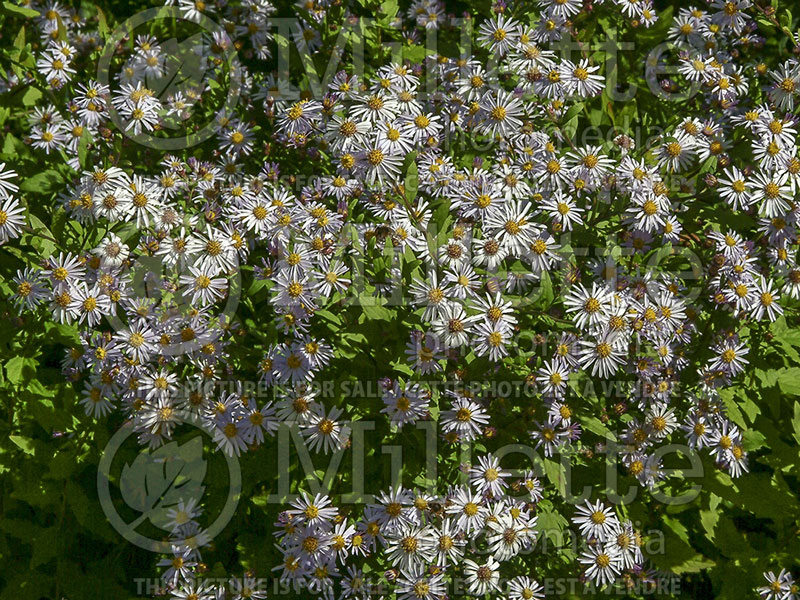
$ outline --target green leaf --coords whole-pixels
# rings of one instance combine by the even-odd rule
[[[23,105],[27,107],[34,106],[42,96],[42,92],[37,88],[30,85],[23,95],[22,100]]]
[[[104,39],[108,37],[109,32],[109,28],[106,17],[102,9],[98,6],[96,6],[98,13],[98,32],[100,36]]]
[[[700,510],[700,518],[701,524],[706,533],[706,538],[713,542],[715,533],[715,528],[720,516],[720,511],[717,509],[720,502],[720,498],[711,492],[710,499],[710,505],[709,510]]]
[[[756,450],[767,445],[767,437],[755,429],[747,429],[742,436],[744,450],[748,451],[748,452]]]
[[[380,12],[383,16],[380,20],[381,24],[382,23],[388,24],[397,14],[398,8],[398,0],[385,0],[381,3]]]
[[[793,367],[791,368],[779,370],[777,376],[778,385],[780,389],[784,394],[795,395],[795,396],[800,395],[800,367]]]
[[[684,524],[676,518],[665,516],[661,520],[666,528],[664,532],[664,546],[666,551],[663,555],[655,554],[649,556],[658,567],[667,569],[676,574],[698,572],[706,568],[713,567],[716,563],[696,551],[691,544],[692,537]]]
[[[425,58],[428,53],[426,50],[425,45],[421,44],[417,44],[413,45],[405,45],[403,48],[403,59],[413,62],[421,62]]]
[[[726,409],[727,417],[743,430],[748,428],[745,421],[742,413],[734,397],[734,393],[731,388],[720,390],[720,398],[722,399]]]
[[[778,370],[772,369],[765,371],[761,369],[755,369],[754,373],[761,382],[762,387],[766,388],[771,387],[777,383],[778,379]]]
[[[326,320],[333,325],[341,325],[342,322],[341,317],[327,310],[323,309],[318,309],[320,310],[316,310],[314,314],[321,317]]]
[[[570,107],[562,118],[562,122],[566,123],[575,118],[583,111],[584,107],[584,102],[578,102]]]
[[[28,216],[33,232],[30,236],[30,243],[46,257],[51,255],[56,251],[56,246],[52,239],[52,234],[46,225],[37,217],[33,214],[29,212]]]
[[[34,372],[37,364],[36,360],[29,357],[17,356],[8,360],[5,364],[6,379],[15,386],[21,384],[25,378],[30,377],[30,374]]]
[[[46,171],[40,172],[30,177],[25,178],[20,185],[20,190],[24,192],[43,193],[47,193],[54,192],[63,181],[63,179],[57,171],[51,169]]]
[[[15,158],[17,154],[16,145],[18,141],[11,133],[7,134],[3,143],[2,153],[3,159],[7,161]]]
[[[369,320],[390,321],[394,318],[394,314],[379,303],[377,298],[366,296],[362,296],[359,298],[360,302],[360,307],[365,317]]]
[[[9,438],[11,441],[27,454],[32,455],[34,454],[34,442],[30,439],[23,436],[13,435],[9,436]]]
[[[7,1],[3,2],[3,6],[4,12],[10,13],[14,15],[20,16],[26,18],[32,18],[40,16],[40,14],[38,11],[28,8],[19,6]]]
[[[412,159],[406,172],[404,183],[405,196],[409,203],[413,203],[416,198],[418,192],[419,184],[418,167],[417,169],[416,161]]]
[[[739,407],[747,417],[751,424],[754,422],[756,418],[761,412],[761,410],[756,402],[752,398],[756,393],[742,389],[738,389],[736,395],[738,400],[737,403]]]
[[[562,128],[563,132],[569,139],[573,139],[577,133],[578,121],[578,114],[568,120],[564,121]]]
[[[549,308],[555,298],[553,288],[552,281],[548,272],[543,270],[538,287],[538,294],[536,298],[535,305],[538,307],[545,308]]]
[[[21,26],[19,31],[14,41],[14,47],[21,50],[26,46],[25,37],[25,26]]]
[[[566,497],[566,477],[565,470],[560,461],[553,460],[548,458],[544,458],[543,462],[545,474],[550,482],[555,485],[562,497]]]
[[[78,153],[79,163],[82,168],[86,168],[87,164],[87,160],[88,146],[91,141],[91,135],[88,128],[84,128],[78,145]]]
[[[564,542],[562,533],[569,525],[568,521],[558,512],[554,510],[550,501],[543,500],[538,504],[536,529],[540,536],[544,536],[552,543],[556,546]]]
[[[583,414],[579,418],[581,425],[586,429],[601,436],[602,438],[614,441],[616,441],[615,435],[596,417]]]
[[[56,13],[56,17],[58,25],[58,31],[57,40],[63,42],[67,41],[67,30],[60,15]]]
[[[800,445],[800,402],[795,401],[794,406],[793,417],[791,421],[793,428],[793,436]]]

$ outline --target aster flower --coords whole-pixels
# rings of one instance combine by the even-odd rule
[[[617,550],[611,545],[604,546],[598,546],[592,547],[583,552],[579,558],[579,562],[587,566],[585,576],[599,586],[604,586],[612,584],[620,573],[623,565],[621,558]]]
[[[466,579],[466,584],[468,593],[478,596],[483,596],[488,593],[500,590],[499,577],[499,563],[491,557],[481,564],[479,564],[469,559],[464,559],[464,572]]]
[[[441,413],[441,426],[444,433],[455,433],[460,440],[469,441],[482,434],[484,428],[489,422],[489,418],[484,408],[472,400],[449,391],[452,401],[451,408]]]
[[[26,225],[25,211],[18,200],[11,197],[6,197],[0,205],[0,244],[8,243],[8,241],[19,237],[23,227]]]
[[[308,421],[301,426],[301,433],[312,451],[321,451],[326,454],[332,451],[341,450],[349,440],[350,428],[337,421],[338,417],[342,414],[342,410],[337,407],[332,407],[326,416],[324,409],[310,415]]]
[[[593,504],[587,500],[583,506],[577,507],[576,514],[572,520],[579,528],[582,535],[602,542],[608,540],[619,529],[620,525],[619,521],[613,509],[605,505],[599,501]]]

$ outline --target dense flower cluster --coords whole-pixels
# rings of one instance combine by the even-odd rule
[[[278,570],[281,582],[297,590],[306,590],[333,598],[338,586],[343,597],[366,598],[389,592],[365,566],[366,560],[382,555],[390,569],[385,575],[398,599],[436,599],[446,594],[448,574],[457,567],[463,570],[463,590],[470,595],[502,594],[512,600],[544,599],[544,586],[529,576],[506,577],[504,565],[516,557],[534,551],[539,534],[536,513],[544,489],[533,473],[509,485],[510,472],[504,471],[495,457],[486,454],[467,472],[470,484],[452,487],[445,497],[437,497],[418,489],[391,488],[379,496],[377,503],[367,505],[359,519],[335,506],[328,496],[302,494],[278,519],[276,535],[284,558]],[[600,502],[584,502],[572,520],[586,544],[579,561],[586,566],[585,579],[598,587],[621,580],[639,585],[653,585],[665,575],[644,567],[643,538],[630,521],[618,518],[614,510]],[[166,584],[180,588],[177,597],[196,591],[195,569],[201,557],[196,547],[174,546],[174,556],[161,562],[170,568],[162,575]],[[195,507],[180,506],[175,515],[183,515],[183,524],[176,532],[194,537],[198,530]],[[201,585],[200,590],[210,598],[224,586]],[[251,597],[263,597],[256,588]]]
[[[341,573],[343,588],[353,596],[365,598],[375,591],[360,566],[348,566],[348,561],[383,552],[392,568],[391,577],[398,599],[439,598],[446,592],[445,575],[457,565],[462,565],[465,593],[477,596],[505,593],[508,598],[543,598],[543,586],[528,576],[502,577],[501,566],[522,553],[529,553],[535,546],[539,533],[536,527],[536,506],[542,498],[542,485],[531,472],[511,486],[507,480],[510,476],[491,454],[479,458],[468,471],[469,485],[453,487],[445,497],[436,497],[421,491],[392,488],[379,496],[379,503],[367,505],[360,520],[342,518],[326,496],[304,496],[280,517],[280,545],[284,554],[282,577],[316,591],[325,591]],[[653,582],[659,574],[643,569],[642,538],[629,521],[620,521],[609,506],[587,503],[579,508],[573,521],[589,544],[579,560],[588,566],[585,577],[600,586],[614,582],[622,573],[625,578]]]

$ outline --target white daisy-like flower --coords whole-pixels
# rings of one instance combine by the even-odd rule
[[[335,451],[343,449],[345,444],[349,441],[350,428],[337,421],[338,417],[342,414],[342,409],[333,406],[326,416],[324,408],[322,408],[316,413],[311,414],[307,422],[301,426],[301,432],[312,451],[321,451],[326,454]]]
[[[713,370],[720,370],[733,376],[735,376],[744,370],[744,365],[750,362],[744,357],[750,352],[745,343],[735,338],[727,338],[715,345],[712,349],[716,356],[709,361],[709,368]]]
[[[478,39],[482,44],[501,57],[506,55],[519,41],[520,27],[516,21],[502,14],[499,14],[492,19],[483,22],[479,29]]]
[[[611,307],[612,294],[608,289],[593,282],[591,290],[589,290],[581,284],[574,287],[565,298],[564,302],[568,313],[574,313],[575,324],[582,329],[598,325],[607,314]]]
[[[480,106],[484,114],[483,120],[480,127],[483,132],[493,136],[497,135],[505,136],[521,128],[522,122],[519,118],[523,116],[523,105],[520,99],[509,93],[501,90],[494,92],[487,92],[480,101]]]
[[[19,200],[12,197],[6,197],[0,205],[0,244],[3,244],[12,239],[18,238],[23,228],[26,224],[25,211]]]
[[[579,558],[579,562],[587,566],[585,576],[597,585],[601,587],[612,584],[620,573],[623,567],[623,562],[618,552],[614,546],[609,544],[605,546],[597,546],[591,547],[583,552]]]
[[[605,506],[600,500],[593,504],[587,500],[585,504],[576,508],[576,514],[572,519],[573,523],[579,526],[581,534],[586,537],[602,541],[608,540],[619,528],[620,524],[613,508]]]
[[[473,466],[469,471],[470,483],[479,493],[485,494],[489,493],[496,497],[500,497],[508,484],[503,480],[510,475],[501,469],[499,459],[489,454],[478,458],[478,464]]]
[[[480,564],[470,559],[465,559],[463,563],[464,567],[464,572],[466,580],[467,592],[476,596],[484,596],[489,593],[500,591],[499,563],[494,558],[490,557]]]
[[[446,348],[451,348],[461,346],[468,344],[477,320],[478,316],[468,316],[461,305],[453,302],[445,304],[439,309],[437,317],[432,323],[432,330],[439,338]]]
[[[489,417],[485,409],[473,400],[453,392],[447,391],[453,398],[450,409],[441,413],[440,419],[442,430],[446,435],[452,433],[456,435],[458,439],[469,441],[481,435],[485,426],[489,424]]]
[[[584,340],[579,341],[581,348],[579,358],[581,366],[585,369],[591,368],[591,375],[598,375],[603,378],[610,378],[624,362],[625,345],[623,337],[615,333],[609,332],[596,339]]]
[[[393,425],[401,427],[405,424],[415,422],[427,414],[430,397],[429,393],[416,384],[402,384],[396,381],[393,386],[382,395],[385,406],[380,412],[388,414]]]
[[[494,323],[487,321],[483,321],[474,326],[472,330],[474,350],[477,356],[488,356],[491,361],[498,362],[508,355],[508,351],[506,344],[510,341],[511,333],[509,326],[500,321]]]

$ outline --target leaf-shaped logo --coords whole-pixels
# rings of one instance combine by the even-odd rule
[[[198,503],[206,489],[202,484],[206,474],[207,464],[203,456],[203,446],[201,436],[196,436],[182,445],[173,441],[153,451],[143,450],[133,462],[123,467],[120,482],[121,495],[127,505],[141,514],[136,520],[129,524],[129,528],[133,530],[146,519],[161,529],[169,530],[166,524],[169,520],[168,511],[182,502],[186,503],[193,498]]]

